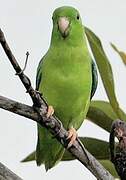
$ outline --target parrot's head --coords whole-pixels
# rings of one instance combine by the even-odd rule
[[[52,42],[55,38],[55,41],[71,41],[71,42],[76,44],[75,42],[80,40],[83,41],[84,31],[80,15],[78,11],[74,8],[69,6],[62,6],[64,7],[60,7],[55,10],[52,17],[53,23]]]

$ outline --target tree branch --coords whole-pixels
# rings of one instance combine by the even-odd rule
[[[21,178],[14,173],[1,163],[0,164],[0,180],[23,180]]]
[[[37,122],[39,122],[39,118],[40,118],[38,114],[33,107],[23,104],[13,100],[7,98],[2,96],[0,96],[0,108],[2,108],[3,109],[14,113],[25,117],[33,120]]]
[[[114,165],[117,172],[121,179],[121,180],[125,180],[126,178],[126,122],[118,119],[114,121],[111,127],[110,137],[109,141],[110,147],[110,152],[111,160]],[[116,142],[115,144],[115,137],[117,138],[119,142],[118,143]]]
[[[29,79],[22,71],[20,67],[10,49],[6,41],[3,33],[0,28],[0,42],[4,50],[16,72],[32,99],[34,105],[35,105],[37,113],[36,113],[34,109],[28,106],[15,102],[11,100],[10,103],[11,108],[7,108],[7,104],[4,103],[3,107],[0,108],[2,108],[29,118],[34,120],[42,126],[46,127],[53,135],[57,135],[55,137],[66,149],[68,142],[69,141],[65,138],[68,136],[68,132],[63,128],[63,125],[61,128],[61,123],[58,119],[57,117],[53,116],[49,118],[46,117],[46,114],[47,106],[44,101],[36,91],[32,88],[31,83]],[[70,152],[85,166],[89,169],[96,178],[100,180],[114,180],[114,179],[108,171],[106,171],[100,163],[85,149],[79,139],[77,139],[75,143],[67,150]],[[31,109],[33,113],[29,114]],[[25,110],[26,108],[28,111],[27,113]],[[8,99],[3,99],[6,100]]]

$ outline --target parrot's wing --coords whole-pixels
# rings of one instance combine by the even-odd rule
[[[37,70],[36,81],[36,90],[40,89],[39,88],[39,85],[42,79],[42,66],[43,60],[45,56],[44,56],[39,63]]]
[[[97,88],[98,81],[98,77],[97,70],[96,66],[93,60],[92,61],[92,83],[91,96],[91,100],[94,95]]]

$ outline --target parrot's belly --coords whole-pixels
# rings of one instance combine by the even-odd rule
[[[62,122],[65,127],[65,128],[69,128],[72,126],[77,129],[79,128],[83,121],[87,112],[89,106],[91,87],[91,85],[90,68],[86,67],[88,68],[82,68],[82,70],[75,74],[75,71],[74,73],[70,72],[66,75],[65,75],[60,71],[61,72],[56,71],[51,73],[44,78],[46,79],[43,78],[42,86],[40,86],[40,90],[43,94],[43,96],[49,105],[52,105],[54,108],[55,114]]]
[[[77,48],[73,48],[73,49],[66,48],[65,53],[62,51],[57,49],[54,51],[48,54],[45,58],[43,63],[42,76],[42,82],[41,82],[39,87],[39,91],[42,92],[43,96],[49,105],[52,105],[54,108],[55,114],[62,122],[65,128],[69,128],[72,126],[77,129],[79,128],[83,121],[87,113],[89,106],[91,92],[92,80],[91,64],[91,60],[87,53],[86,53],[84,48],[80,52],[80,47],[77,53]]]

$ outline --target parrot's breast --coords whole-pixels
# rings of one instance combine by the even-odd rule
[[[42,92],[43,95],[48,104],[53,106],[55,111],[56,116],[60,119],[65,127],[65,128],[69,128],[72,126],[77,129],[79,128],[85,117],[88,109],[89,105],[91,90],[92,79],[91,66],[91,60],[88,54],[88,51],[86,54],[85,49],[80,50],[80,47],[79,49],[73,48],[74,49],[69,49],[65,50],[65,49],[61,51],[58,49],[52,52],[48,52],[48,56],[47,54],[43,62],[42,77],[42,82],[39,87],[39,91]]]

